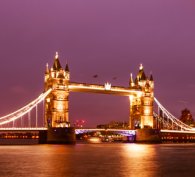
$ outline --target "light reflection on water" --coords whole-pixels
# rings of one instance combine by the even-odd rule
[[[166,177],[168,176],[181,177],[195,176],[195,144],[156,144],[152,145],[146,144],[113,144],[88,144],[66,145],[41,145],[19,146],[0,146],[0,177],[25,177],[27,176],[32,177],[101,177]]]
[[[126,173],[123,176],[128,173],[129,176],[133,176],[137,177],[140,176],[140,177],[144,176],[153,177],[160,176],[158,169],[159,169],[159,165],[158,162],[155,157],[156,157],[156,152],[155,145],[150,145],[136,144],[132,144],[130,147],[128,144],[123,146],[124,151],[121,152],[123,156],[123,163],[124,167],[122,168],[126,169]]]

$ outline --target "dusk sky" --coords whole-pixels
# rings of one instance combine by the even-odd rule
[[[1,62],[0,67],[0,116],[5,115],[23,106],[38,96],[43,90],[43,80],[46,63],[53,64],[55,52],[58,51],[61,64],[64,66],[67,60],[69,62],[71,81],[88,83],[103,84],[108,81],[113,85],[128,87],[130,72],[135,76],[138,72],[140,63],[142,63],[146,74],[148,75],[152,72],[155,83],[155,96],[170,112],[176,116],[181,116],[181,110],[187,107],[195,117],[195,0],[38,0],[33,1],[31,0],[2,0],[0,3],[0,58]],[[128,121],[129,113],[129,102],[128,97],[85,93],[70,93],[70,121],[72,122],[77,119],[85,119],[87,122],[86,126],[93,126],[113,120]],[[92,77],[97,74],[97,78]]]

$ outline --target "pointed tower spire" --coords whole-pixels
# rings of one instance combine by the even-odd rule
[[[145,92],[149,92],[150,91],[150,87],[149,80],[147,80],[145,86],[144,90],[145,88]]]
[[[130,77],[130,83],[129,81],[130,87],[133,87],[135,85],[133,80],[133,76],[131,72]]]
[[[150,81],[154,81],[153,76],[151,73],[150,77]]]
[[[137,75],[139,79],[139,81],[146,80],[147,79],[145,74],[144,71],[143,66],[144,65],[140,64],[138,75]]]
[[[139,70],[143,70],[143,66],[144,65],[140,64]]]
[[[68,63],[66,60],[65,71],[65,72],[69,72],[69,68]]]
[[[55,59],[58,59],[59,57],[57,50],[56,52]]]
[[[49,72],[49,66],[47,62],[46,67],[45,74],[48,74]]]
[[[58,71],[62,68],[60,63],[59,60],[59,56],[57,51],[55,57],[53,67],[54,70],[58,70]]]
[[[137,77],[135,79],[135,85],[138,85],[139,81],[139,76],[137,74]]]
[[[149,83],[150,81],[150,85],[153,89],[154,87],[154,81],[152,73],[150,75]]]

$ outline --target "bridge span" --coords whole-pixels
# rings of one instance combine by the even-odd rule
[[[47,142],[60,143],[75,142],[75,135],[78,133],[90,131],[103,131],[120,133],[126,136],[136,136],[136,142],[140,142],[149,141],[158,142],[162,140],[174,139],[174,141],[187,140],[194,141],[195,128],[192,127],[184,123],[170,113],[154,96],[154,81],[152,75],[148,76],[145,73],[143,65],[140,66],[137,74],[134,79],[131,73],[130,77],[128,83],[129,83],[128,87],[118,86],[112,86],[111,83],[99,84],[81,83],[70,81],[70,71],[67,63],[64,69],[60,64],[58,52],[55,54],[53,66],[50,69],[47,63],[44,78],[44,91],[35,99],[23,107],[7,115],[0,117],[0,129],[1,137],[16,137],[17,132],[20,138],[20,133],[39,132],[46,132],[43,136],[47,136]],[[73,127],[69,118],[69,96],[71,92],[80,92],[95,93],[127,96],[129,101],[129,106],[128,129],[124,130],[114,129],[108,129],[104,130],[96,129],[76,129]],[[39,137],[39,135],[33,136],[31,137]],[[14,136],[9,134],[15,133]],[[38,122],[42,119],[42,123]],[[43,109],[40,111],[40,106]]]

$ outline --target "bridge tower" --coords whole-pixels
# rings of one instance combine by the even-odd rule
[[[68,106],[69,92],[68,87],[70,76],[68,64],[66,64],[65,69],[62,68],[59,59],[59,58],[57,51],[55,57],[53,65],[49,70],[48,64],[46,65],[45,78],[45,91],[46,91],[51,88],[52,88],[52,90],[50,94],[46,97],[45,104],[45,122],[48,128],[49,127],[68,127],[70,126],[69,121],[69,110]]]
[[[130,129],[133,129],[154,128],[153,112],[154,92],[154,83],[152,73],[149,78],[145,75],[144,69],[142,64],[141,63],[139,70],[139,71],[134,81],[133,78],[132,74],[131,74],[129,84],[131,89],[134,89],[140,91],[135,95],[131,95],[130,98],[130,118],[129,123]]]
[[[70,74],[68,65],[67,62],[65,68],[62,68],[62,67],[59,60],[59,56],[57,52],[56,53],[53,65],[50,69],[47,63],[46,67],[44,81],[44,90],[46,91],[51,88],[52,90],[50,94],[45,98],[45,124],[47,128],[48,126],[48,136],[49,142],[55,142],[63,143],[64,141],[68,141],[70,140],[65,140],[67,134],[64,132],[69,132],[70,130],[70,135],[73,130],[70,128],[69,115],[69,91],[68,87],[70,78]]]

